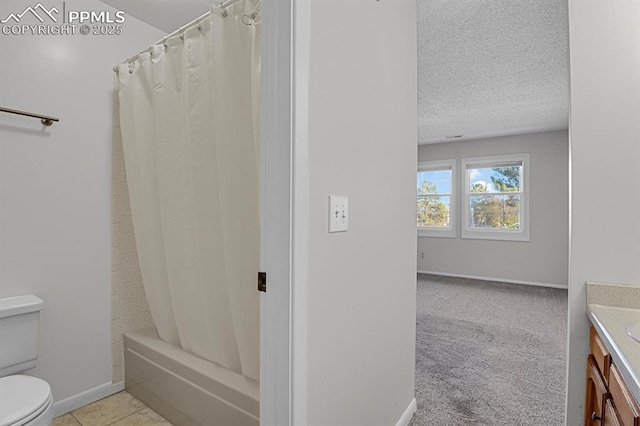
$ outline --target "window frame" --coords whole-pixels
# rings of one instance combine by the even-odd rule
[[[416,184],[417,182],[417,173],[428,171],[438,171],[451,170],[451,187],[449,212],[450,216],[450,226],[446,228],[442,227],[425,227],[417,226],[417,231],[418,237],[454,238],[456,238],[456,198],[457,188],[456,184],[457,180],[456,159],[447,159],[443,160],[438,160],[422,161],[418,163],[416,174]],[[416,207],[418,201],[416,192]]]
[[[500,240],[507,241],[519,241],[526,242],[530,241],[530,153],[522,153],[518,154],[498,155],[467,158],[461,158],[461,164],[462,180],[464,187],[462,204],[463,208],[461,234],[461,238],[468,239]],[[512,163],[515,162],[522,162],[522,169],[520,187],[520,231],[510,231],[502,229],[475,229],[470,227],[470,198],[471,194],[470,187],[470,182],[468,170],[471,168],[490,168],[498,166],[505,163]]]

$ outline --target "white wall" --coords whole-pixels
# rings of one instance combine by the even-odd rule
[[[588,350],[588,322],[585,310],[585,280],[626,283],[640,285],[640,6],[639,0],[569,0],[570,38],[571,106],[570,135],[572,171],[571,241],[569,300],[569,377],[567,425],[582,424],[586,357]]]
[[[415,2],[411,0],[384,1],[352,0],[311,1],[309,113],[309,208],[308,371],[308,425],[394,425],[414,398],[415,305],[416,282],[415,277],[415,165],[417,148],[416,73],[416,25]],[[329,194],[349,196],[349,230],[345,233],[328,234],[328,198]]]
[[[0,35],[0,57],[2,61],[0,84],[0,104],[7,107],[60,116],[61,122],[45,129],[37,120],[0,113],[0,297],[32,292],[45,300],[45,307],[42,312],[39,367],[29,372],[46,380],[53,386],[54,399],[58,401],[111,382],[111,265],[110,248],[111,98],[114,65],[162,36],[160,31],[129,17],[120,36],[12,36]],[[114,10],[95,0],[68,1],[67,9]],[[20,12],[31,3],[17,0],[3,0],[0,4],[0,18],[12,12]]]
[[[419,151],[419,161],[453,159],[457,160],[456,187],[456,238],[418,237],[418,270],[449,274],[567,286],[568,266],[568,134],[566,130],[477,140],[452,142],[420,146]],[[461,158],[514,153],[530,153],[530,215],[530,242],[461,239],[462,213],[464,185]]]

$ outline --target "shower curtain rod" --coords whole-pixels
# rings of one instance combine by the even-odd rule
[[[3,112],[13,114],[30,117],[35,118],[39,118],[42,124],[46,126],[51,126],[55,122],[59,122],[59,118],[42,115],[18,110],[11,109],[3,107],[0,107],[0,112]]]
[[[138,59],[140,54],[147,52],[149,52],[152,46],[157,45],[164,44],[166,40],[177,35],[184,33],[185,30],[193,26],[198,25],[203,21],[210,17],[212,11],[209,11],[200,16],[167,35],[147,48],[141,51],[137,54],[122,62],[132,62]],[[217,5],[216,7],[222,17],[227,17],[228,13],[226,9],[241,0],[227,0]],[[112,68],[114,72],[118,72],[118,64]]]

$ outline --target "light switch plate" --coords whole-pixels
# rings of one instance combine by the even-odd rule
[[[329,195],[329,233],[342,232],[346,232],[348,229],[348,197],[344,196]]]

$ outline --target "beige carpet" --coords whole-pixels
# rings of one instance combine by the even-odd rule
[[[416,395],[418,410],[411,425],[449,426],[460,425],[564,425],[566,347],[567,290],[426,275],[418,275],[418,296],[416,366]]]

